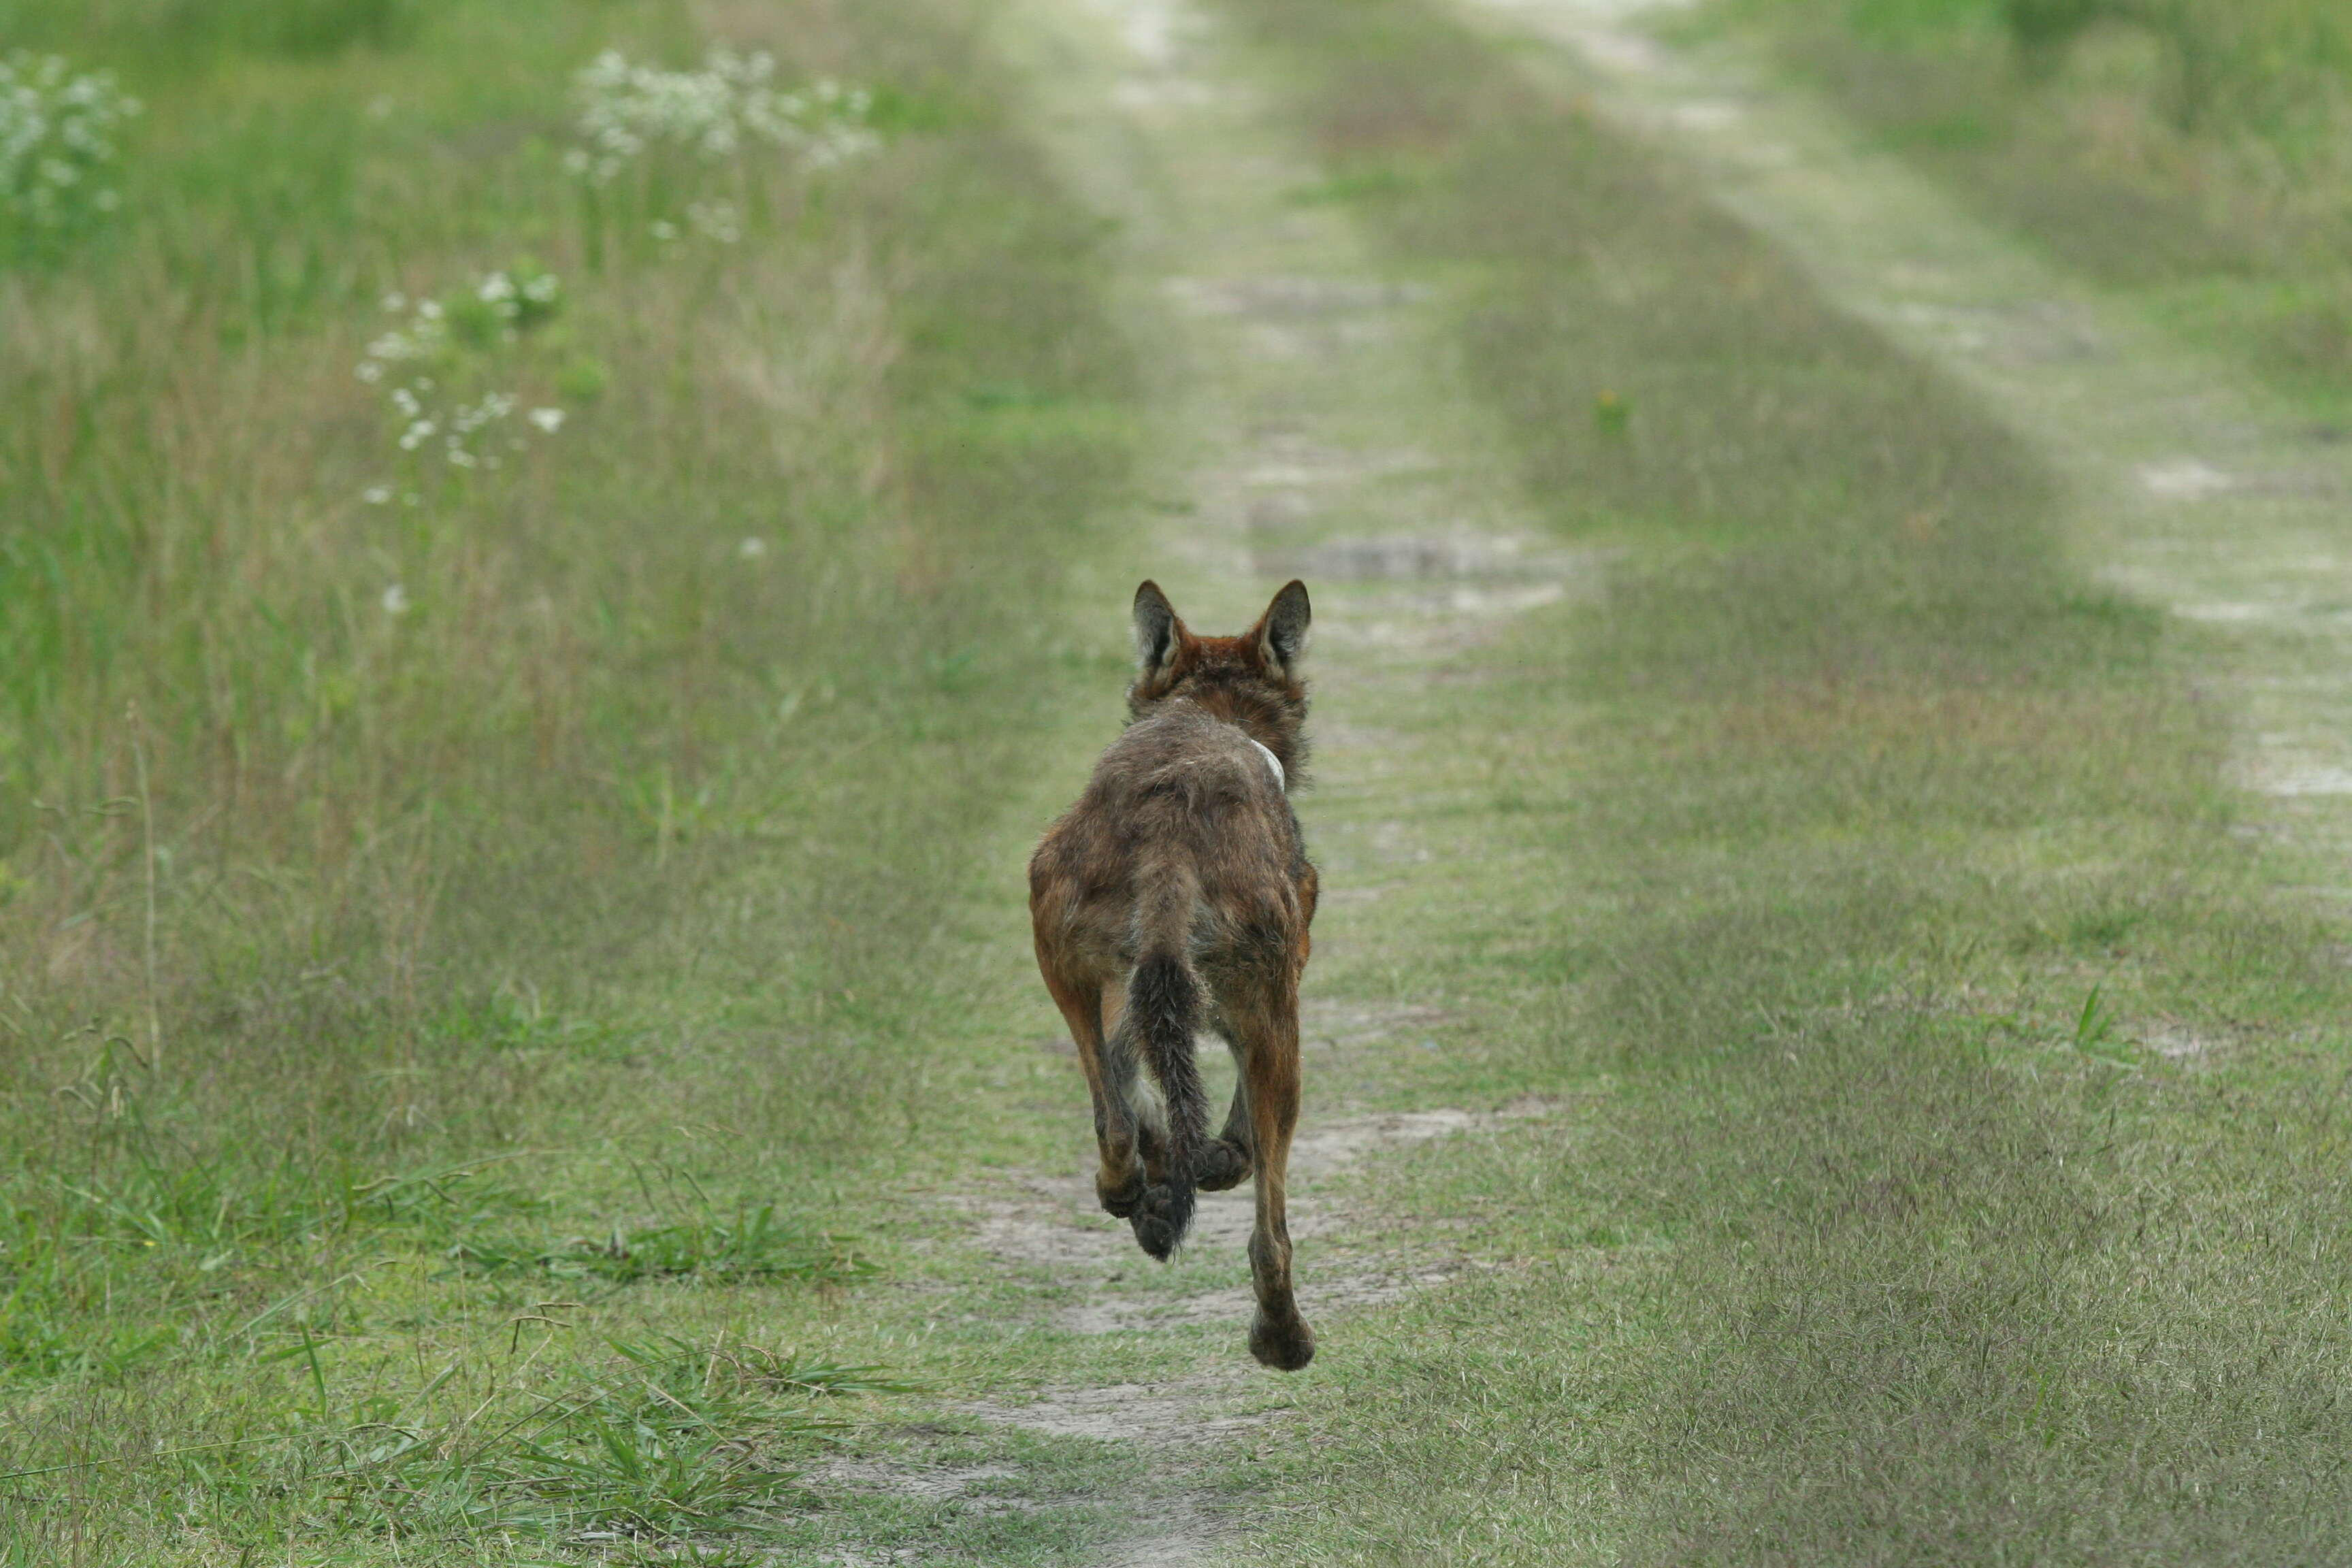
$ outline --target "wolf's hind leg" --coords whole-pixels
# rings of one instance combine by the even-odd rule
[[[1138,1131],[1130,1105],[1128,1086],[1135,1068],[1112,1041],[1125,1001],[1123,986],[1075,982],[1048,972],[1045,984],[1071,1029],[1089,1086],[1098,1147],[1097,1196],[1106,1211],[1118,1217],[1128,1217],[1140,1200],[1144,1190],[1144,1175],[1138,1153]]]

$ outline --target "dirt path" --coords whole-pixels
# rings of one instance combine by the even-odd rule
[[[2240,722],[2239,782],[2269,800],[2263,814],[2326,866],[2352,850],[2352,556],[2341,523],[2352,493],[2352,431],[2315,425],[2235,370],[2169,339],[1980,221],[1898,159],[1867,149],[1853,130],[1729,44],[1686,51],[1660,46],[1643,24],[1676,8],[1655,0],[1463,0],[1465,14],[1493,29],[1556,46],[1524,56],[1563,89],[1585,96],[1607,117],[1654,139],[1700,173],[1718,200],[1805,265],[1827,297],[1981,394],[1990,407],[2041,449],[2071,484],[2080,555],[2095,576],[2212,629],[2229,652],[2220,681]]]
[[[1550,546],[1524,512],[1497,437],[1458,384],[1438,297],[1383,272],[1341,204],[1308,200],[1321,175],[1292,149],[1253,61],[1202,13],[1176,0],[1015,0],[1003,40],[1034,86],[1038,121],[1075,184],[1119,225],[1123,300],[1150,370],[1149,454],[1125,539],[1080,595],[1110,629],[1138,577],[1157,576],[1196,626],[1242,625],[1290,574],[1315,585],[1318,785],[1300,804],[1328,889],[1309,987],[1307,1107],[1293,1184],[1302,1305],[1330,1343],[1349,1315],[1488,1264],[1447,1245],[1444,1218],[1370,1224],[1355,1178],[1416,1143],[1481,1134],[1516,1113],[1416,1100],[1412,1062],[1447,1029],[1448,998],[1381,977],[1410,974],[1414,922],[1476,893],[1485,867],[1433,826],[1460,772],[1404,719],[1509,616],[1589,591],[1601,563]],[[1848,132],[1733,56],[1674,56],[1637,31],[1639,0],[1465,0],[1486,24],[1569,47],[1528,52],[1528,67],[1673,147],[1731,208],[1809,265],[1828,295],[1975,388],[2047,452],[2074,487],[2080,547],[2100,574],[2229,638],[2228,696],[2246,711],[2243,777],[2315,848],[2352,842],[2352,686],[2341,676],[2352,617],[2352,554],[2327,542],[2352,455],[1978,225],[1900,165],[1857,151]],[[1040,1113],[1069,1123],[1066,1163],[999,1170],[930,1196],[989,1273],[1036,1283],[1040,1327],[1083,1345],[1133,1336],[1136,1356],[1093,1355],[1096,1369],[1152,1361],[1154,1383],[1129,1372],[966,1405],[985,1424],[1114,1445],[1141,1468],[1129,1532],[1103,1562],[1153,1565],[1213,1560],[1228,1526],[1209,1479],[1282,1423],[1286,1384],[1245,1358],[1247,1194],[1208,1195],[1195,1242],[1171,1268],[1151,1266],[1092,1201],[1078,1075],[1060,1061],[1041,1080]],[[990,1012],[1040,1026],[1046,1015],[1002,908],[990,910],[971,950]],[[1003,859],[1006,878],[1107,729],[1074,724]],[[835,1481],[925,1498],[957,1495],[990,1476],[917,1468],[841,1474]]]
[[[1419,824],[1447,761],[1418,752],[1388,719],[1512,614],[1561,601],[1590,583],[1594,563],[1547,546],[1521,511],[1493,437],[1453,384],[1444,327],[1430,292],[1384,278],[1342,211],[1297,199],[1320,176],[1289,151],[1246,61],[1198,11],[1165,0],[1022,0],[1008,15],[1003,45],[1035,85],[1042,125],[1076,184],[1120,225],[1123,289],[1151,374],[1150,449],[1125,551],[1079,598],[1113,626],[1139,576],[1156,576],[1194,626],[1244,625],[1292,574],[1314,584],[1315,788],[1300,805],[1328,889],[1308,987],[1307,1108],[1292,1170],[1301,1305],[1326,1336],[1349,1314],[1484,1265],[1445,1245],[1443,1224],[1374,1231],[1351,1201],[1352,1178],[1391,1152],[1540,1112],[1416,1104],[1397,1060],[1428,1049],[1447,1012],[1442,996],[1368,1000],[1354,978],[1393,966],[1399,896],[1422,879],[1466,874],[1437,862]],[[1105,1561],[1132,1565],[1207,1561],[1225,1527],[1203,1478],[1253,1431],[1280,1418],[1284,1383],[1246,1358],[1248,1192],[1204,1195],[1194,1241],[1171,1268],[1153,1266],[1093,1201],[1084,1092],[1074,1060],[1047,1092],[1074,1133],[1066,1167],[1004,1170],[933,1196],[1000,1273],[1059,1290],[1044,1323],[1081,1339],[1134,1333],[1162,1348],[1186,1330],[1202,1349],[1192,1372],[1161,1383],[1070,1383],[1031,1399],[975,1402],[968,1412],[993,1424],[1120,1445],[1146,1465],[1131,1532]],[[986,987],[1019,1016],[1046,1016],[1043,997],[996,910],[972,960],[1006,972]],[[914,1471],[836,1476],[834,1482],[937,1497],[975,1478]],[[1002,858],[1013,876],[1031,834],[1073,787],[1057,775]],[[1074,758],[1108,738],[1099,725],[1068,737]]]
[[[1315,586],[1318,785],[1300,804],[1328,889],[1309,986],[1307,1105],[1292,1188],[1302,1304],[1334,1356],[1347,1353],[1349,1317],[1493,1264],[1448,1241],[1447,1216],[1375,1213],[1360,1177],[1431,1140],[1480,1137],[1542,1107],[1475,1107],[1432,1097],[1417,1067],[1463,1019],[1414,955],[1431,921],[1492,895],[1503,852],[1444,826],[1478,737],[1416,721],[1448,681],[1475,677],[1478,647],[1513,616],[1589,592],[1603,563],[1549,544],[1524,510],[1497,435],[1459,384],[1441,300],[1427,283],[1391,276],[1290,141],[1255,58],[1181,0],[1013,0],[1002,41],[1033,86],[1038,124],[1075,184],[1118,224],[1124,310],[1147,353],[1149,455],[1121,539],[1080,590],[1082,645],[1108,647],[1136,579],[1157,576],[1196,626],[1242,625],[1293,574]],[[1675,56],[1638,30],[1641,0],[1463,0],[1486,25],[1559,45],[1518,52],[1529,69],[1668,145],[1734,211],[1804,262],[1829,297],[1963,381],[2047,453],[2073,487],[2079,548],[2099,575],[2211,628],[2227,650],[2225,696],[2243,710],[2242,780],[2315,852],[2352,845],[2352,689],[2342,674],[2352,623],[2352,558],[2327,539],[2352,472],[2352,452],[2037,261],[1736,55]],[[1285,1428],[1291,1384],[1245,1358],[1247,1194],[1207,1195],[1195,1241],[1171,1268],[1152,1266],[1092,1200],[1083,1090],[1072,1062],[1038,1071],[1037,1116],[1070,1133],[1059,1163],[1023,1159],[925,1195],[972,1275],[1014,1283],[999,1300],[1045,1336],[1067,1378],[961,1406],[991,1428],[1107,1445],[1142,1478],[1110,1502],[1129,1522],[1102,1563],[1169,1565],[1217,1559],[1234,1527],[1216,1482],[1258,1446],[1302,1439]],[[973,918],[974,1006],[1063,1058],[1005,897]],[[1034,829],[1064,803],[1108,727],[1108,706],[1068,728],[999,857],[991,899],[1013,886]],[[916,1464],[846,1466],[832,1482],[921,1500],[984,1496],[998,1470]]]

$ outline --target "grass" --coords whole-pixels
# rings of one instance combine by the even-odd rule
[[[2126,0],[1727,0],[1713,20],[1763,32],[1785,63],[1822,89],[1874,135],[1948,184],[1990,219],[2039,241],[2068,264],[2136,295],[2174,330],[2255,368],[2275,385],[2336,417],[2352,380],[2352,282],[2341,266],[2352,194],[2352,34],[2340,7],[2307,0],[2195,0],[2162,5]]]
[[[540,1561],[692,1535],[813,1529],[794,1478],[839,1440],[819,1396],[896,1384],[798,1358],[769,1335],[809,1331],[876,1266],[859,1194],[928,1152],[961,1112],[923,1063],[942,1002],[919,957],[1067,681],[1100,671],[1058,641],[1060,591],[1129,456],[1128,353],[1103,314],[1099,226],[1057,191],[991,88],[970,32],[930,8],[670,3],[67,5],[0,5],[0,34],[118,76],[145,106],[121,138],[119,210],[15,249],[0,283],[0,1562]],[[781,86],[830,77],[871,88],[878,151],[824,168],[758,146],[718,162],[656,148],[646,169],[592,188],[568,171],[575,72],[603,48],[690,67],[710,41],[775,52]],[[412,358],[373,349],[424,300],[452,329]],[[459,466],[440,442],[491,394],[512,395]],[[484,278],[558,280],[514,316],[487,310]],[[397,385],[443,427],[411,451]],[[997,1534],[1086,1531],[1049,1510]]]
[[[1531,86],[1428,5],[1293,0],[1232,13],[1276,51],[1330,178],[1316,199],[1351,201],[1398,265],[1455,290],[1465,371],[1517,444],[1528,490],[1566,536],[1622,552],[1606,604],[1470,656],[1402,731],[1443,763],[1459,903],[1387,984],[1463,999],[1494,1024],[1461,1082],[1559,1098],[1550,1129],[1421,1153],[1388,1187],[1395,1215],[1465,1215],[1502,1268],[1420,1299],[1301,1396],[1317,1443],[1286,1453],[1252,1559],[1272,1562],[2300,1562],[2341,1555],[2352,1526],[2336,1387],[2352,1347],[2328,1301],[2344,1262],[2342,982],[2329,922],[2276,897],[2217,776],[2227,733],[2181,679],[2205,653],[2185,635],[2074,575],[2036,460],[1963,399],[1817,301],[1789,265],[1685,191],[1673,173]]]
[[[1323,165],[1293,194],[1309,223],[1345,214],[1453,310],[1459,363],[1549,527],[1611,563],[1609,594],[1443,653],[1340,719],[1381,737],[1382,768],[1308,800],[1334,891],[1317,994],[1439,1009],[1314,1092],[1399,1108],[1538,1098],[1549,1112],[1369,1169],[1369,1197],[1493,1265],[1386,1310],[1330,1313],[1315,1370],[1234,1395],[1287,1417],[1197,1461],[987,1422],[971,1404],[1055,1384],[1184,1383],[1239,1363],[1226,1328],[1080,1336],[1051,1322],[1089,1283],[971,1256],[967,1214],[923,1197],[1084,1157],[1073,1075],[1016,1032],[1045,1013],[1021,960],[1014,881],[974,895],[1039,786],[1110,725],[1122,671],[1067,628],[1144,420],[1111,300],[1141,294],[1019,128],[1013,83],[942,9],[890,4],[0,5],[8,36],[116,69],[148,107],[123,140],[121,210],[11,258],[0,355],[0,1563],[533,1563],[900,1552],[939,1562],[1084,1562],[1155,1491],[1225,1473],[1247,1557],[1274,1562],[2325,1561],[2345,1554],[2343,1009],[2336,923],[2285,901],[2218,773],[2230,736],[2186,679],[2209,650],[2074,573],[2034,456],[1844,316],[1663,166],[1537,89],[1421,0],[1280,0],[1234,8]],[[714,40],[775,50],[781,77],[869,84],[881,150],[835,167],[678,156],[593,191],[567,173],[572,71],[607,46],[685,68]],[[463,406],[513,391],[519,447],[493,472],[402,453],[403,416],[353,369],[426,298],[456,322],[428,390]],[[1409,798],[1436,855],[1374,888],[1360,858]],[[530,321],[483,317],[485,275],[561,279]],[[1240,1282],[1223,1257],[1153,1279],[1153,1300]]]

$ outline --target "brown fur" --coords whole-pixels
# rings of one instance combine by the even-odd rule
[[[1286,1164],[1299,1103],[1298,995],[1318,886],[1289,799],[1251,740],[1271,751],[1294,785],[1305,764],[1306,689],[1297,674],[1310,614],[1305,585],[1291,582],[1250,630],[1236,637],[1198,637],[1186,629],[1154,583],[1142,584],[1134,603],[1140,673],[1129,691],[1130,723],[1103,755],[1082,798],[1050,828],[1030,862],[1031,910],[1040,972],[1074,1035],[1092,1093],[1100,1159],[1097,1187],[1105,1210],[1129,1219],[1145,1251],[1166,1259],[1192,1220],[1194,1189],[1225,1190],[1255,1174],[1256,1215],[1249,1253],[1258,1309],[1249,1343],[1261,1363],[1293,1371],[1312,1359],[1315,1338],[1295,1306],[1285,1209]],[[1213,1138],[1192,1050],[1196,1029],[1221,1036],[1238,1060],[1241,1080],[1222,1132]]]

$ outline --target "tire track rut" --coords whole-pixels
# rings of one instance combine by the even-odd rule
[[[1783,82],[1737,42],[1669,48],[1649,28],[1681,7],[1671,0],[1457,0],[1467,17],[1497,33],[1553,47],[1517,54],[1544,78],[1697,171],[1717,202],[1799,260],[1828,299],[1969,387],[2068,481],[2077,554],[2093,575],[2206,629],[2221,650],[2212,686],[2237,719],[2236,783],[2262,801],[2256,814],[2309,861],[2321,895],[2338,899],[2352,843],[2352,555],[2341,521],[2352,498],[2352,433],[2316,423],[2238,368],[2179,342],[1972,215],[1920,173],[1880,152],[1801,89]]]

